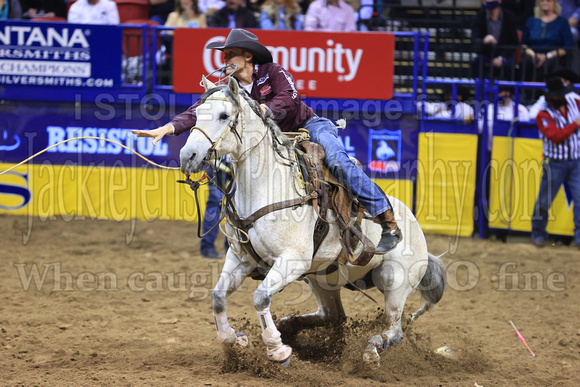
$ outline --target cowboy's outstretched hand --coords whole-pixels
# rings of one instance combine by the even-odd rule
[[[149,130],[132,130],[132,133],[138,137],[153,137],[153,145],[154,145],[165,136],[173,133],[173,127],[168,124],[163,126],[155,129]]]

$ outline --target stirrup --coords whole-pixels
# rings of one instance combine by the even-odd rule
[[[402,239],[402,234],[398,226],[397,229],[386,232],[381,235],[381,238],[376,248],[376,254],[385,254],[395,248]]]

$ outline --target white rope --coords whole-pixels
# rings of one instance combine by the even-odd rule
[[[100,137],[90,136],[84,136],[82,137],[76,137],[61,141],[55,144],[40,151],[17,164],[4,171],[0,172],[0,176],[7,173],[12,170],[22,165],[35,158],[41,154],[55,147],[67,142],[76,140],[89,139],[93,139],[106,141],[117,145],[133,153],[147,162],[159,168],[170,170],[181,170],[177,167],[169,167],[158,164],[150,160],[136,151],[118,142],[108,139]]]

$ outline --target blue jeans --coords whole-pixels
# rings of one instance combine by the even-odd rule
[[[338,131],[336,126],[328,119],[315,116],[306,122],[305,128],[310,132],[311,141],[320,144],[324,149],[326,153],[325,161],[327,166],[337,179],[340,182],[346,185],[349,190],[352,197],[356,198],[371,215],[375,217],[385,211],[391,209],[391,207],[385,195],[379,187],[366,175],[362,169],[355,165],[346,152],[342,143],[338,137]]]
[[[538,197],[534,209],[532,220],[532,239],[540,241],[547,239],[548,235],[546,231],[546,226],[548,222],[548,211],[556,195],[562,184],[566,181],[568,184],[571,192],[574,205],[574,217],[575,235],[574,239],[576,244],[580,243],[580,160],[558,160],[546,159],[543,163],[543,172]]]
[[[204,233],[211,229],[219,220],[220,212],[220,202],[223,197],[222,192],[209,181],[208,186],[209,193],[202,225],[202,232]],[[200,248],[202,253],[215,250],[215,241],[219,232],[219,225],[213,231],[201,239]],[[222,172],[218,172],[221,174],[222,182],[225,184],[227,176]],[[214,175],[212,170],[208,170],[208,175],[210,178],[215,180]],[[227,239],[225,245],[227,251]]]

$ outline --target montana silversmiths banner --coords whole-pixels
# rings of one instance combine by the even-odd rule
[[[32,87],[95,88],[102,89],[119,88],[121,84],[122,44],[122,26],[84,25],[64,23],[24,22],[10,20],[0,22],[0,85],[7,87]]]
[[[268,47],[275,62],[281,65],[293,75],[297,90],[303,97],[314,98],[367,99],[387,100],[392,98],[393,90],[394,35],[386,33],[358,33],[287,31],[268,31],[254,30],[261,43]],[[230,29],[191,29],[184,28],[174,30],[174,91],[181,93],[200,93],[204,91],[200,84],[201,76],[210,73],[223,66],[223,53],[218,50],[205,50],[206,45],[212,42],[225,42]]]

